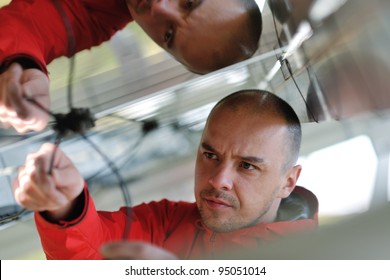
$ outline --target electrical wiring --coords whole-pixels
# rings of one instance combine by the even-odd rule
[[[75,41],[68,18],[62,7],[61,1],[54,1],[54,2],[62,17],[68,36],[68,52],[72,55],[70,59],[70,64],[68,77],[67,96],[69,111],[67,114],[60,114],[54,113],[43,107],[40,103],[33,99],[28,97],[25,97],[27,101],[46,113],[54,119],[51,123],[52,128],[56,133],[56,137],[54,143],[55,149],[51,156],[48,174],[51,174],[54,167],[54,161],[57,150],[63,138],[71,136],[78,135],[92,147],[103,159],[111,171],[116,177],[124,199],[125,204],[127,208],[127,218],[123,235],[123,239],[126,240],[131,230],[131,198],[127,187],[118,169],[108,156],[102,152],[96,144],[88,138],[86,132],[95,126],[95,119],[94,117],[88,108],[74,108],[73,105],[72,94],[73,96],[72,88],[75,69],[75,57],[74,53],[75,47]],[[22,209],[14,213],[9,213],[0,217],[0,225],[16,220],[29,210]],[[3,175],[6,176],[16,172],[16,168],[7,168]]]
[[[286,51],[278,58],[273,69],[270,70],[269,77],[265,82],[267,82],[272,79],[275,74],[277,70],[281,69],[282,65],[285,64],[289,74],[297,90],[305,105],[307,111],[315,122],[318,123],[318,120],[315,115],[311,109],[298,84],[296,80],[290,63],[287,57],[292,54],[294,48],[296,49],[295,45],[299,45],[311,35],[310,31],[302,32],[306,35],[299,39],[302,41],[298,44],[295,39],[291,46],[293,47],[288,46]],[[272,16],[274,28],[279,48],[282,48],[283,46],[278,30],[276,22],[275,12],[272,12]],[[288,11],[280,16],[283,23],[289,18]],[[271,11],[275,11],[275,7],[273,7],[273,1],[268,1],[270,6]]]

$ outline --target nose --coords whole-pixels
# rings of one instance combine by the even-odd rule
[[[232,171],[226,166],[222,164],[220,164],[212,174],[209,179],[209,184],[211,184],[215,189],[226,190],[224,191],[231,190],[233,187],[233,178]]]
[[[172,20],[176,21],[180,19],[181,15],[180,11],[177,6],[177,1],[165,0],[152,0],[150,4],[150,12],[151,16],[152,16],[159,19],[163,19]]]

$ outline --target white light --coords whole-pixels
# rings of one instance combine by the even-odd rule
[[[255,1],[259,8],[261,12],[263,11],[265,3],[265,0],[255,0]]]
[[[329,16],[336,11],[348,1],[346,0],[317,0],[313,5],[309,12],[309,17],[312,21],[319,22],[323,20],[327,17]]]
[[[225,73],[226,81],[228,84],[232,84],[236,85],[244,83],[245,81],[249,79],[250,75],[248,71],[247,67],[240,67],[242,68],[233,69]]]
[[[216,102],[212,102],[208,104],[207,104],[195,109],[189,111],[179,116],[179,124],[183,126],[194,126],[194,124],[197,128],[199,124],[203,129],[203,127],[205,122],[212,109],[216,104]]]
[[[360,136],[355,138],[351,139],[312,153],[308,157],[300,159],[300,163],[303,167],[301,175],[297,184],[308,188],[316,195],[319,201],[321,215],[346,215],[356,213],[363,212],[369,209],[372,195],[374,190],[375,179],[378,161],[371,140],[366,136]]]
[[[119,115],[131,119],[142,119],[150,117],[163,107],[175,102],[175,98],[174,93],[170,92],[165,93],[161,93],[155,96],[149,97],[142,100],[138,100],[138,101],[128,106],[123,110],[119,112]]]

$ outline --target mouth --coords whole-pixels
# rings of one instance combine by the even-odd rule
[[[233,206],[227,202],[223,200],[215,198],[216,197],[205,197],[203,198],[206,203],[210,208],[217,209],[221,209],[232,208]]]

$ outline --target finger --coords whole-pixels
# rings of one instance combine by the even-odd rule
[[[51,190],[54,186],[52,186],[50,178],[50,174],[48,174],[46,166],[46,162],[47,162],[44,157],[40,156],[38,156],[35,161],[34,164],[31,175],[31,180],[36,186],[37,191],[43,196],[50,194]]]
[[[10,128],[12,126],[8,123],[7,119],[0,116],[0,122],[2,127],[6,129]]]
[[[8,113],[10,117],[14,117],[16,116],[21,119],[26,119],[30,114],[28,106],[22,95],[22,87],[18,84],[16,84],[10,83],[8,87],[10,94],[7,95],[7,101],[5,105],[8,110]],[[13,93],[11,93],[11,89],[13,89]]]
[[[49,81],[47,76],[39,70],[35,69],[31,69],[23,70],[19,65],[15,64],[9,69],[3,79],[1,92],[2,92],[0,103],[0,113],[1,121],[11,125],[20,133],[24,133],[33,130],[39,131],[44,129],[47,125],[49,118],[48,110],[50,105],[49,86]],[[26,99],[25,96],[32,96],[33,98],[39,105],[34,104]]]
[[[77,192],[82,190],[84,186],[84,180],[77,170],[76,168],[70,167],[68,168],[64,168],[60,170],[56,168],[55,167],[52,171],[52,176],[54,181],[58,188],[69,187],[73,189]]]
[[[20,175],[24,167],[25,166],[23,166],[19,168],[19,172],[17,176],[13,181],[12,186],[13,193],[16,201],[19,203],[19,194],[21,186],[20,185]]]
[[[12,64],[8,69],[7,71],[0,75],[0,80],[1,84],[0,93],[1,100],[0,101],[1,106],[0,107],[4,107],[8,101],[8,95],[13,95],[18,89],[17,84],[19,84],[22,73],[22,68],[17,64]]]
[[[40,178],[41,175],[39,174],[40,170],[39,166],[35,163],[28,162],[24,167],[19,173],[18,175],[19,187],[20,191],[28,195],[29,198],[38,201],[43,201],[45,196],[44,192],[47,187],[47,181],[44,185],[42,182],[44,180]]]
[[[118,260],[124,260],[139,259],[140,254],[138,253],[139,249],[133,244],[125,242],[120,242],[116,243],[111,243],[103,245],[100,250],[102,255],[105,259]]]
[[[49,118],[45,113],[38,113],[37,115],[28,121],[16,122],[12,123],[12,125],[19,133],[23,133],[31,131],[41,131],[45,128],[46,128]]]
[[[31,190],[28,190],[29,186],[29,182],[27,173],[26,172],[24,167],[19,173],[17,179],[15,179],[13,183],[14,197],[16,202],[23,207],[24,207],[30,210],[37,211],[39,208],[37,203],[38,201],[34,194],[31,193]]]
[[[21,129],[24,125],[25,126],[31,129],[37,130],[41,130],[46,127],[49,117],[49,111],[50,101],[48,93],[43,94],[35,93],[31,93],[35,90],[24,85],[22,94],[16,94],[10,98],[9,102],[13,109],[9,109],[8,112],[9,118],[14,117],[13,121],[9,120],[13,122],[15,128]],[[30,99],[34,99],[34,103],[25,98],[24,96],[32,96],[34,95],[36,96]]]
[[[23,90],[23,92],[25,96],[31,98],[35,98],[33,99],[43,96],[49,96],[49,80],[45,73],[39,70],[35,69],[28,69],[23,71],[22,79],[21,82]]]
[[[5,76],[6,81],[9,82],[13,81],[14,82],[20,83],[22,77],[23,71],[23,69],[20,64],[17,63],[13,63],[8,69],[4,74]]]
[[[6,94],[3,97],[3,103],[5,107],[9,110],[12,110],[13,103],[13,98],[23,95],[22,94],[21,79],[23,70],[21,66],[19,64],[13,63],[5,73],[5,90]]]
[[[39,109],[35,104],[19,104],[14,106],[14,108],[20,108],[15,111],[14,109],[4,108],[0,109],[0,120],[4,125],[8,127],[10,126],[14,127],[16,131],[20,133],[24,133],[32,130],[39,131],[43,130],[47,125],[49,119],[49,115],[47,111],[43,111],[40,107]],[[22,103],[26,103],[28,101],[22,100]],[[22,105],[26,109],[20,109]]]
[[[46,170],[47,162],[46,155],[41,153],[39,152],[33,153],[28,155],[26,159],[25,164],[19,171],[19,180],[24,190],[32,195],[33,193],[35,197],[44,199],[47,194],[50,193],[50,189],[54,187],[52,180]],[[22,185],[23,182],[26,186]]]
[[[101,251],[102,255],[107,259],[138,259],[143,260],[166,259],[171,259],[169,260],[177,259],[175,255],[168,251],[160,247],[155,246],[151,244],[143,242],[112,242],[114,243],[109,243],[102,246]]]
[[[44,167],[45,165],[43,159],[39,157],[33,162],[32,160],[22,167],[20,169],[17,180],[14,181],[13,185],[15,200],[21,205],[31,210],[38,211],[51,210],[51,211],[59,209],[70,202],[65,195],[58,190],[57,189],[50,175],[48,175]]]

